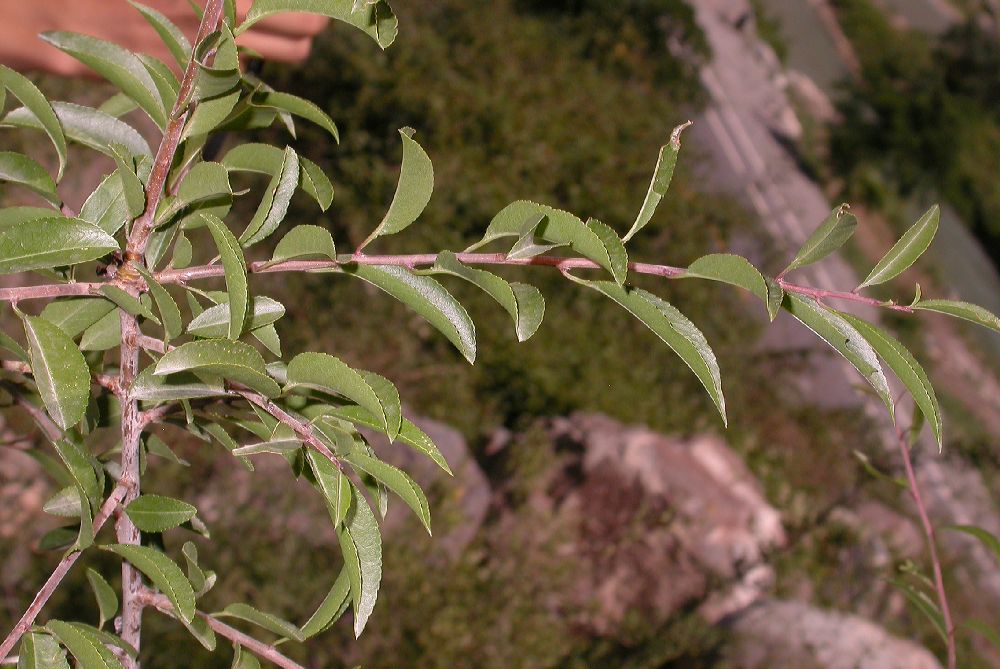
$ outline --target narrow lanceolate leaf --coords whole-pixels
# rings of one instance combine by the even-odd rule
[[[203,398],[224,395],[225,391],[221,379],[209,377],[208,381],[191,373],[178,373],[167,376],[158,376],[154,375],[155,367],[151,366],[143,370],[136,378],[132,385],[132,398],[143,401],[160,402]]]
[[[524,342],[535,333],[542,322],[545,304],[541,293],[533,286],[517,283],[511,283],[488,271],[471,268],[462,264],[454,253],[447,250],[438,255],[432,271],[457,276],[477,286],[499,303],[510,315],[514,321],[516,333],[519,341]]]
[[[134,316],[140,316],[148,319],[158,324],[161,324],[150,307],[140,301],[140,300],[119,287],[112,285],[101,286],[101,292],[104,296],[126,312]]]
[[[859,331],[840,315],[820,306],[814,301],[792,294],[786,294],[783,305],[786,310],[826,342],[851,363],[872,386],[888,408],[890,415],[894,417],[894,404],[891,397],[887,382],[875,351]]]
[[[677,309],[657,296],[640,289],[626,288],[609,281],[590,281],[584,283],[609,297],[630,312],[651,330],[675,352],[696,375],[709,394],[727,425],[725,402],[721,384],[721,376],[715,355],[701,331]]]
[[[53,102],[52,106],[65,133],[67,139],[110,156],[110,146],[115,143],[125,146],[132,155],[153,157],[150,148],[140,133],[131,126],[109,114],[90,107],[64,102]],[[45,126],[29,108],[22,107],[11,111],[4,117],[1,124],[8,126],[45,130]]]
[[[143,494],[128,504],[125,509],[129,517],[138,528],[145,532],[162,532],[176,527],[194,518],[197,512],[195,507],[183,501],[163,496]]]
[[[287,213],[290,201],[299,181],[299,163],[297,154],[289,146],[286,150],[281,167],[274,175],[253,217],[240,237],[239,242],[245,247],[258,243],[275,231]]]
[[[332,521],[335,527],[339,527],[346,517],[352,503],[352,490],[350,482],[346,475],[328,459],[311,449],[305,453],[316,480],[317,485],[325,498]]]
[[[310,101],[291,94],[273,91],[259,91],[253,95],[251,103],[256,106],[269,107],[281,110],[311,121],[328,132],[335,141],[339,143],[339,132],[333,120],[321,109]]]
[[[657,207],[669,188],[675,168],[681,144],[680,140],[682,131],[692,123],[690,121],[673,129],[668,143],[660,148],[659,155],[645,199],[636,219],[628,233],[623,237],[622,241],[627,242],[640,230],[648,224],[654,214]]]
[[[926,593],[919,590],[899,579],[890,579],[890,583],[902,592],[911,605],[924,615],[933,626],[943,641],[947,644],[948,636],[942,613],[935,602],[931,600]]]
[[[37,269],[50,268],[93,260],[119,249],[118,242],[103,230],[80,219],[53,217],[31,220],[17,226],[0,229],[0,274],[8,274]]]
[[[138,104],[141,109],[161,128],[166,127],[167,111],[164,107],[157,90],[155,82],[141,61],[136,55],[113,43],[86,35],[64,32],[48,32],[41,35],[42,39],[72,56],[89,67],[109,81]]]
[[[362,279],[376,286],[410,307],[446,336],[470,363],[474,362],[476,354],[475,327],[464,307],[439,283],[430,277],[418,276],[404,267],[347,264],[341,267],[344,272]]]
[[[88,197],[80,211],[79,218],[100,228],[110,235],[114,235],[130,218],[129,211],[121,179],[117,172],[112,172],[104,177],[100,184]]]
[[[37,632],[28,632],[22,639],[18,653],[17,669],[70,669],[66,654],[55,638],[48,634]]]
[[[325,258],[331,260],[336,260],[336,254],[334,242],[331,233],[326,228],[314,225],[300,225],[291,229],[279,242],[276,247],[271,260],[272,264],[294,259],[308,259]]]
[[[401,413],[399,396],[395,389],[376,388],[383,385],[376,382],[372,383],[373,378],[353,369],[336,357],[323,353],[302,353],[290,361],[287,370],[287,382],[286,389],[298,386],[305,386],[340,395],[347,398],[381,418],[382,426],[392,440],[399,432],[401,421]]]
[[[623,275],[622,257],[623,249],[610,248],[605,244],[605,239],[580,219],[571,213],[528,201],[523,200],[511,203],[495,216],[488,227],[483,240],[478,246],[493,240],[505,237],[520,237],[524,231],[526,222],[530,226],[540,214],[545,218],[535,226],[535,234],[541,238],[559,245],[567,245],[575,252],[593,261],[617,278]]]
[[[54,443],[54,447],[63,463],[66,467],[74,484],[83,495],[82,503],[88,507],[92,506],[96,508],[100,499],[101,489],[94,468],[88,455],[81,447],[67,440],[59,440]]]
[[[167,290],[159,283],[153,277],[145,268],[135,267],[146,282],[150,292],[157,307],[164,330],[164,338],[167,342],[179,336],[183,330],[183,319],[178,306]]]
[[[198,105],[193,112],[182,133],[182,140],[194,137],[201,137],[215,130],[226,121],[240,100],[241,90],[237,88],[230,93],[200,101]]]
[[[38,88],[27,78],[6,66],[0,65],[0,90],[7,88],[35,117],[55,148],[59,162],[58,171],[56,181],[61,180],[67,162],[67,148],[66,139],[61,125],[51,105]]]
[[[770,293],[768,285],[762,274],[747,260],[741,256],[730,254],[710,254],[697,259],[691,264],[680,278],[699,278],[721,282],[739,287],[750,292],[763,301],[765,305],[769,303]]]
[[[386,49],[394,40],[398,31],[398,21],[391,8],[386,0],[374,0],[358,6],[354,0],[255,0],[243,23],[237,29],[237,34],[241,33],[257,22],[266,17],[276,13],[300,11],[320,14],[349,24],[365,32],[377,42],[382,49]]]
[[[857,225],[857,218],[850,212],[847,204],[841,204],[833,210],[825,220],[803,244],[790,264],[783,270],[782,274],[787,272],[819,261],[843,246],[855,232]]]
[[[106,622],[114,618],[118,610],[119,601],[115,591],[100,573],[88,567],[86,574],[98,604],[100,620],[98,627],[103,627]]]
[[[927,374],[908,350],[896,339],[880,328],[864,320],[849,314],[839,314],[858,330],[900,380],[911,394],[917,406],[930,426],[940,448],[942,444],[942,420],[938,400]]]
[[[154,374],[160,376],[185,372],[214,375],[245,385],[269,397],[276,397],[280,392],[280,387],[267,375],[264,361],[259,352],[251,346],[241,342],[224,339],[210,339],[186,343],[167,353],[156,364]]]
[[[46,626],[46,630],[56,637],[66,647],[82,669],[122,669],[122,664],[114,654],[105,646],[100,638],[80,626],[56,620],[50,620]]]
[[[111,146],[112,156],[116,163],[118,175],[123,187],[123,193],[130,217],[135,218],[142,214],[145,209],[145,196],[144,187],[135,170],[133,160],[124,147],[118,146]]]
[[[60,427],[65,430],[76,424],[83,418],[90,396],[90,371],[82,354],[72,339],[56,326],[40,317],[27,316],[23,319],[31,362],[31,370],[47,412]]]
[[[324,599],[303,626],[301,630],[303,635],[307,639],[327,629],[345,612],[351,601],[351,582],[346,569],[342,569],[334,583]]]
[[[387,212],[381,223],[377,227],[359,247],[360,251],[377,237],[398,233],[413,223],[421,214],[429,202],[432,194],[434,182],[433,168],[430,158],[418,143],[412,139],[413,130],[409,128],[399,130],[403,143],[403,155],[399,180],[395,194]]]
[[[897,276],[909,267],[924,253],[931,243],[939,227],[940,213],[940,208],[935,204],[915,223],[885,255],[876,265],[866,279],[860,285],[858,289],[883,283]]]
[[[190,624],[195,614],[195,595],[190,583],[182,571],[167,555],[150,547],[135,545],[113,544],[102,547],[121,556],[149,578],[152,583],[169,599],[179,617]]]
[[[39,163],[25,155],[3,150],[0,154],[0,180],[24,187],[36,193],[52,204],[58,206],[61,201],[57,192],[55,182],[45,169]]]
[[[975,538],[993,554],[995,560],[1000,561],[1000,538],[983,528],[973,525],[948,525],[945,529],[953,530],[967,534]]]
[[[277,147],[265,144],[250,143],[237,146],[230,150],[223,159],[223,164],[231,171],[242,171],[272,175],[279,170],[284,160],[284,151]],[[334,193],[332,184],[317,164],[299,155],[299,187],[316,200],[324,212],[330,206]]]
[[[116,308],[110,312],[84,331],[80,341],[80,348],[84,351],[100,351],[112,349],[121,343],[120,311]]]
[[[227,291],[229,296],[230,314],[228,337],[235,340],[241,336],[247,317],[250,302],[246,260],[239,242],[230,230],[217,217],[206,214],[200,215],[208,227],[219,251],[224,269]]]
[[[996,331],[1000,332],[1000,318],[984,308],[980,306],[966,302],[950,300],[923,300],[913,305],[914,309],[931,311],[948,315],[970,321]]]
[[[452,476],[452,472],[445,458],[438,447],[429,436],[409,420],[404,418],[397,439],[404,444],[425,455],[447,473]],[[372,414],[360,406],[347,405],[332,408],[332,415],[345,419],[353,423],[363,425],[378,430],[382,430],[379,420]]]
[[[227,214],[232,204],[232,188],[230,184],[228,171],[224,165],[211,161],[202,161],[194,164],[176,191],[176,197],[156,215],[157,226],[170,222],[178,213],[188,213],[194,209],[201,209],[204,213],[214,215],[221,218]]]
[[[262,612],[247,604],[235,603],[227,606],[223,611],[211,614],[215,617],[233,617],[251,623],[276,634],[300,642],[305,638],[299,628],[289,622],[269,613]]]
[[[595,219],[589,219],[586,224],[588,228],[598,236],[603,244],[607,253],[613,278],[620,285],[624,284],[627,275],[628,263],[628,256],[623,243],[610,227]]]
[[[353,504],[344,525],[338,528],[337,533],[339,539],[350,581],[351,598],[354,610],[354,630],[357,637],[362,633],[375,606],[382,573],[382,559],[381,536],[376,519],[362,493],[355,488],[354,497],[357,503]]]
[[[431,534],[430,513],[428,502],[422,490],[406,473],[393,466],[355,450],[345,458],[357,469],[368,474],[394,492],[410,507],[420,520],[429,534]]]
[[[184,69],[190,56],[192,47],[183,32],[169,19],[161,13],[145,5],[129,0],[130,4],[138,10],[157,33],[168,49],[179,67]]]
[[[82,298],[68,298],[50,302],[42,311],[40,315],[44,319],[60,328],[69,338],[74,338],[88,328],[115,309],[115,304],[105,299],[97,297],[84,297]]]
[[[198,337],[211,338],[226,337],[230,320],[230,310],[228,301],[207,309],[193,319],[188,325],[187,332]],[[285,309],[282,304],[271,298],[263,296],[254,296],[253,301],[252,312],[247,328],[252,332],[278,321],[285,313]]]

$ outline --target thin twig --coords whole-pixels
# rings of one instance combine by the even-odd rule
[[[22,636],[31,628],[42,609],[81,554],[78,550],[64,555],[13,629],[0,645],[0,657],[6,657],[13,649]],[[119,484],[103,504],[93,520],[93,533],[97,533],[120,504],[127,491],[126,486]]]
[[[101,286],[106,282],[79,282],[75,283],[69,283],[47,284],[32,286],[0,288],[0,301],[12,302],[35,299],[53,299],[59,297],[78,296],[99,295]]]
[[[339,469],[343,471],[343,467],[336,455],[316,436],[312,427],[308,422],[291,415],[262,394],[243,389],[238,389],[233,392],[259,407],[276,419],[290,428],[302,438],[304,442],[323,456]]]
[[[956,632],[944,584],[941,561],[937,551],[935,530],[931,522],[924,502],[921,495],[912,463],[908,441],[904,432],[897,425],[896,430],[897,440],[905,468],[908,482],[908,489],[917,509],[923,528],[933,571],[936,594],[946,629],[947,645],[947,669],[955,669],[957,661]]]
[[[262,642],[236,629],[201,611],[197,611],[196,615],[204,620],[212,630],[263,659],[285,669],[305,669],[304,667],[281,653],[271,645]],[[172,605],[167,596],[146,589],[140,594],[143,602],[172,617],[177,617]]]

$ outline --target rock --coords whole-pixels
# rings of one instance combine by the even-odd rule
[[[630,613],[641,613],[653,624],[665,622],[681,609],[710,596],[711,610],[706,617],[717,619],[756,600],[773,582],[773,570],[764,562],[767,551],[784,545],[786,540],[778,512],[764,500],[759,485],[740,459],[715,436],[698,436],[688,439],[669,438],[642,427],[625,426],[605,416],[579,414],[555,421],[550,433],[560,446],[574,453],[547,489],[559,523],[574,530],[577,545],[566,551],[583,557],[583,566],[576,583],[580,626],[598,635],[612,634]],[[710,584],[720,582],[734,585],[712,594]]]
[[[799,602],[762,600],[728,622],[738,638],[732,653],[733,666],[743,669],[762,669],[772,667],[792,667],[826,669],[940,669],[940,664],[930,652],[914,643],[894,636],[872,622],[856,616],[824,610]]]

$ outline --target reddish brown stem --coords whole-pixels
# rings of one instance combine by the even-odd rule
[[[908,489],[917,509],[924,532],[933,571],[936,594],[946,629],[947,649],[947,669],[954,669],[957,665],[956,632],[943,579],[942,566],[936,545],[936,535],[920,491],[912,463],[908,441],[904,432],[897,427],[896,434],[908,481]]]
[[[7,657],[20,639],[31,627],[47,602],[81,554],[78,550],[64,556],[53,571],[13,629],[0,645],[0,658]],[[125,486],[119,484],[103,504],[93,520],[93,532],[96,534],[120,504],[126,492]]]

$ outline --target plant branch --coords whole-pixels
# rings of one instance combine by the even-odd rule
[[[32,602],[13,629],[0,645],[0,657],[6,657],[13,649],[22,636],[31,628],[42,609],[81,554],[79,550],[64,555],[50,576],[39,590]],[[93,520],[93,531],[95,535],[121,503],[127,491],[127,487],[120,483],[105,501]]]
[[[81,282],[79,283],[67,283],[5,288],[0,288],[0,301],[7,302],[16,302],[24,300],[41,299],[51,299],[59,297],[100,295],[100,289],[104,282]]]
[[[904,464],[908,482],[908,489],[917,509],[923,528],[933,571],[936,594],[946,629],[947,663],[947,669],[955,669],[957,660],[956,637],[956,632],[943,579],[941,560],[937,552],[935,531],[920,492],[910,454],[910,449],[904,432],[897,425],[896,430],[897,439],[900,451]]]
[[[205,613],[199,611],[195,614],[204,620],[212,630],[236,644],[252,652],[262,659],[284,669],[305,669],[304,667],[281,653],[277,649],[250,636],[228,625]],[[172,617],[177,618],[172,605],[166,596],[146,589],[141,593],[143,602]]]

